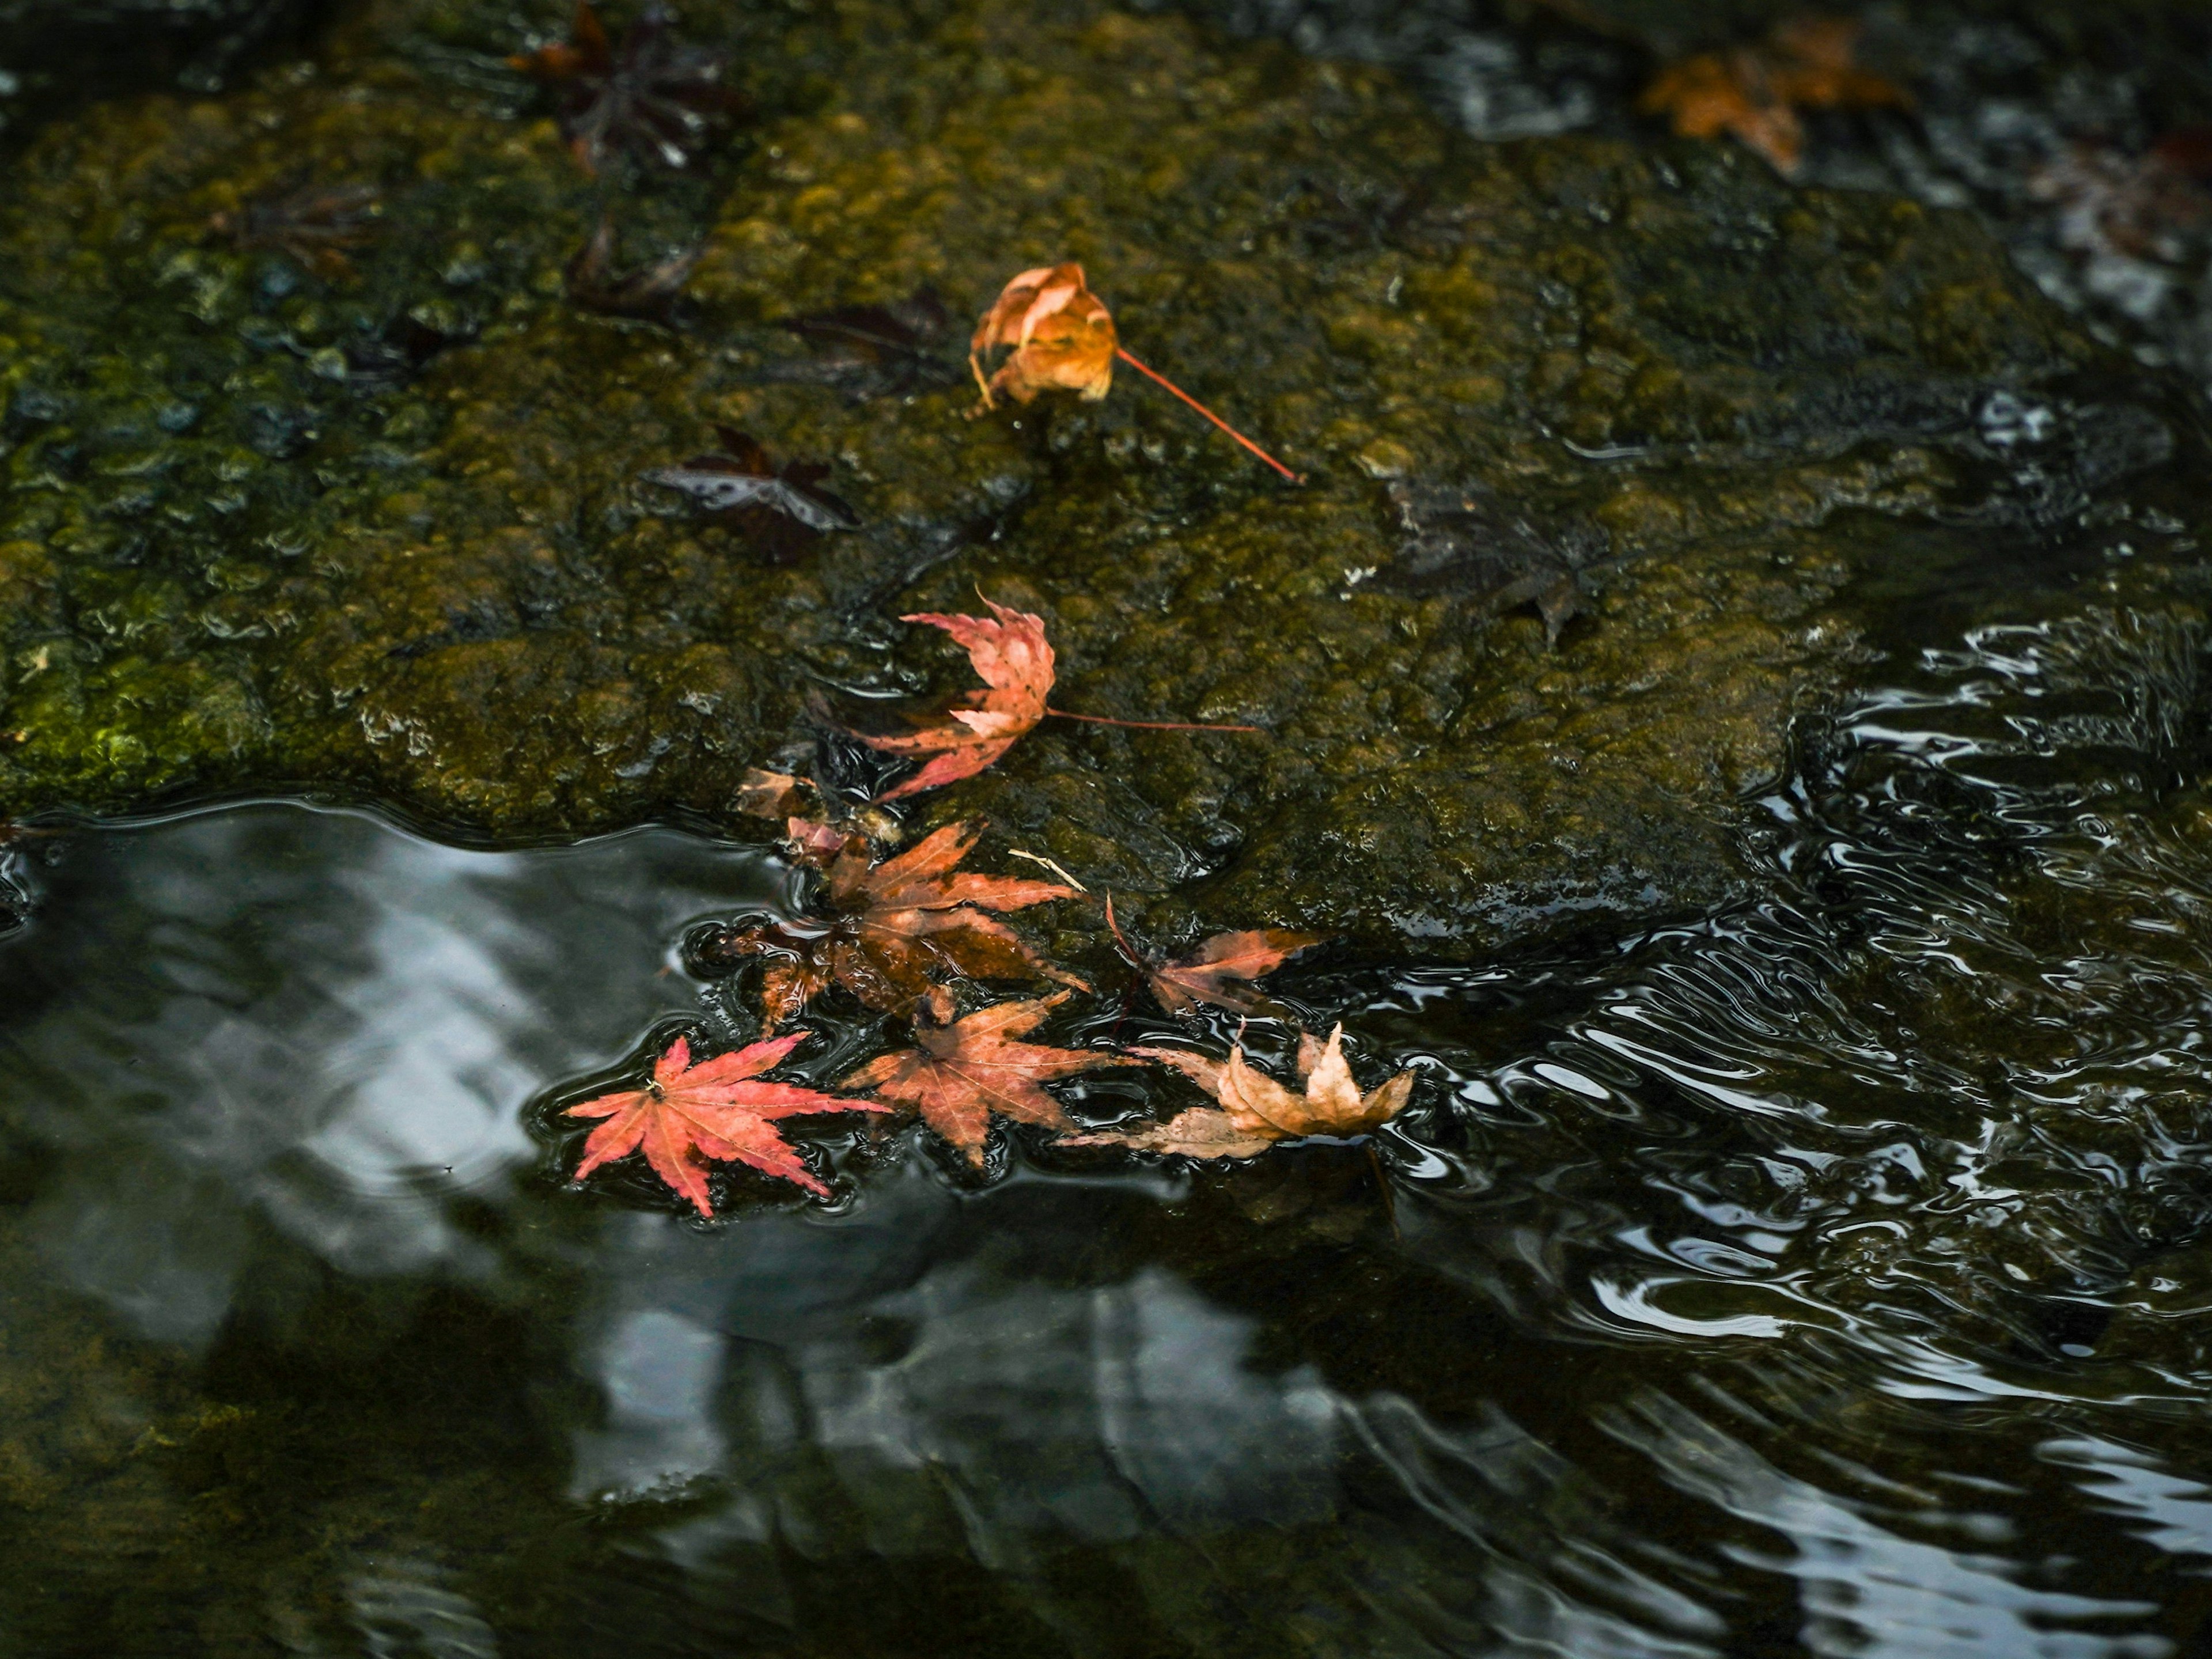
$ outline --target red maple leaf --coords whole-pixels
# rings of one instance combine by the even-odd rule
[[[670,1187],[692,1201],[702,1216],[713,1216],[707,1185],[707,1159],[738,1161],[827,1197],[830,1190],[806,1166],[775,1127],[775,1120],[798,1114],[889,1109],[874,1103],[841,1098],[796,1085],[755,1080],[784,1059],[807,1034],[803,1030],[692,1065],[687,1039],[678,1036],[655,1066],[653,1078],[642,1090],[610,1093],[568,1109],[568,1115],[608,1120],[592,1133],[574,1177],[580,1180],[599,1166],[641,1148],[653,1169]]]
[[[1057,1102],[1038,1085],[1099,1067],[1138,1064],[1126,1056],[1029,1044],[1017,1042],[1068,997],[1065,992],[1038,1000],[1002,1003],[955,1022],[951,995],[939,988],[917,1009],[914,1033],[917,1047],[880,1057],[843,1079],[840,1087],[872,1091],[878,1099],[915,1108],[930,1127],[962,1152],[980,1168],[992,1113],[1062,1131],[1075,1127]]]
[[[941,828],[905,853],[872,866],[866,838],[794,817],[789,823],[793,847],[799,859],[825,869],[827,919],[763,924],[721,939],[714,947],[718,956],[768,957],[771,963],[760,987],[763,1012],[771,1025],[796,1016],[811,999],[835,982],[878,1011],[902,1011],[930,989],[933,978],[949,972],[979,978],[1046,977],[1088,989],[1085,982],[1042,962],[1007,926],[991,915],[1077,896],[1074,889],[1039,880],[956,871],[974,845],[977,826],[962,822]]]
[[[948,722],[908,736],[866,737],[868,745],[888,753],[931,757],[920,772],[879,798],[888,801],[969,777],[992,764],[1047,714],[1046,700],[1054,680],[1054,653],[1045,639],[1042,617],[985,599],[992,617],[938,613],[910,613],[901,620],[940,627],[968,650],[977,674],[992,688],[975,707],[949,709]]]

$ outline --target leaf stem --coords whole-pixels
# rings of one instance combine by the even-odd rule
[[[1211,731],[1253,733],[1261,732],[1264,728],[1250,725],[1129,720],[1082,714],[1048,708],[1044,712],[1049,716],[1126,728],[1166,731]]]
[[[1123,349],[1116,348],[1115,356],[1150,380],[1159,385],[1291,483],[1302,485],[1305,481],[1304,474],[1297,474],[1189,394]]]

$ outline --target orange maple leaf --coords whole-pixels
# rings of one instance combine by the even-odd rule
[[[949,709],[949,722],[909,736],[864,737],[867,745],[888,753],[932,756],[918,774],[878,798],[884,800],[901,798],[970,776],[994,763],[1048,713],[1046,699],[1054,681],[1054,653],[1045,638],[1042,617],[985,599],[992,617],[938,613],[914,613],[901,619],[943,629],[968,651],[976,672],[991,689],[975,707]]]
[[[1065,991],[1039,1000],[1002,1003],[957,1021],[951,994],[934,989],[915,1013],[915,1048],[881,1056],[843,1079],[839,1087],[872,1091],[878,1099],[915,1108],[930,1127],[981,1168],[992,1114],[1060,1130],[1074,1127],[1060,1105],[1039,1084],[1101,1067],[1136,1064],[1127,1057],[1089,1050],[1063,1049],[1017,1042],[1068,998]]]
[[[799,1114],[887,1109],[872,1102],[841,1098],[796,1085],[757,1080],[759,1075],[781,1061],[807,1035],[803,1030],[692,1065],[687,1039],[678,1036],[655,1065],[653,1078],[642,1090],[610,1093],[568,1109],[568,1115],[608,1120],[592,1133],[574,1177],[579,1181],[603,1164],[642,1148],[651,1167],[672,1188],[692,1201],[702,1217],[714,1214],[707,1186],[707,1160],[738,1161],[827,1197],[829,1191],[775,1128],[775,1120]]]
[[[1641,112],[1671,116],[1676,134],[1709,139],[1727,132],[1763,155],[1784,175],[1795,174],[1802,161],[1804,131],[1799,109],[1909,106],[1910,95],[1894,83],[1857,68],[1855,56],[1863,26],[1856,19],[1801,18],[1779,26],[1762,45],[1696,56],[1665,68],[1638,100]]]
[[[1010,928],[990,915],[1076,896],[1074,889],[1046,881],[954,872],[975,843],[976,826],[963,823],[945,826],[897,857],[872,866],[866,840],[794,817],[790,827],[797,856],[825,870],[828,921],[764,924],[725,939],[715,947],[720,955],[769,958],[760,992],[764,1014],[771,1027],[797,1015],[811,999],[836,982],[873,1009],[900,1011],[930,990],[934,975],[948,971],[977,978],[1043,977],[1088,989],[1086,983],[1043,962]]]
[[[1012,279],[979,324],[971,340],[970,362],[987,410],[996,407],[994,394],[1000,392],[1024,404],[1045,390],[1072,390],[1088,401],[1103,400],[1110,388],[1119,338],[1108,308],[1088,289],[1081,264],[1069,263],[1024,271]],[[982,368],[983,355],[1003,347],[1011,353],[988,380]]]
[[[1055,654],[1045,637],[1042,618],[985,599],[993,617],[915,612],[900,619],[942,628],[967,649],[976,672],[991,688],[976,707],[950,708],[945,723],[906,736],[861,736],[862,742],[884,752],[932,756],[919,773],[876,799],[880,802],[902,798],[974,775],[999,760],[1018,738],[1047,716],[1130,729],[1257,732],[1261,728],[1247,725],[1121,720],[1052,708],[1045,702],[1054,682]]]
[[[1138,950],[1119,927],[1109,895],[1105,906],[1105,920],[1123,957],[1143,973],[1164,1009],[1173,1015],[1193,1012],[1201,1002],[1247,1014],[1258,1012],[1262,1000],[1246,988],[1281,965],[1290,956],[1322,942],[1323,936],[1279,929],[1250,930],[1221,933],[1204,940],[1192,953],[1167,962],[1156,961]]]
[[[1361,1093],[1341,1050],[1342,1025],[1337,1025],[1324,1046],[1310,1033],[1302,1034],[1297,1062],[1304,1092],[1295,1095],[1270,1076],[1248,1065],[1240,1040],[1225,1062],[1186,1050],[1138,1047],[1131,1053],[1161,1061],[1183,1072],[1220,1103],[1220,1108],[1189,1108],[1168,1121],[1127,1131],[1068,1137],[1063,1145],[1111,1146],[1204,1158],[1249,1158],[1279,1141],[1313,1135],[1350,1137],[1372,1129],[1398,1114],[1409,1100],[1415,1073],[1403,1071],[1370,1093]]]

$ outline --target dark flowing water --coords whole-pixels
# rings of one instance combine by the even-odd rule
[[[1732,914],[1541,962],[1281,980],[1309,1019],[1345,1017],[1369,1076],[1402,1061],[1423,1072],[1417,1108],[1375,1145],[1285,1149],[1225,1171],[1141,1166],[1016,1139],[988,1180],[966,1176],[909,1127],[873,1139],[846,1119],[805,1132],[839,1190],[826,1206],[733,1180],[716,1224],[693,1222],[635,1169],[567,1185],[579,1139],[556,1109],[619,1076],[676,1028],[733,1041],[721,989],[683,972],[685,925],[789,896],[763,854],[657,830],[538,852],[457,850],[356,812],[256,804],[28,842],[15,857],[33,912],[0,952],[0,1650],[9,1653],[1425,1655],[2010,1655],[2132,1659],[2202,1652],[2212,1627],[2212,1499],[2203,1450],[2212,1361],[2211,839],[2201,642],[2192,629],[2090,605],[1898,654],[1838,714],[1812,722],[1749,836],[1771,896]],[[1079,1115],[1126,1114],[1152,1085],[1116,1073],[1065,1090]],[[870,1039],[833,1018],[806,1071],[833,1079]],[[1113,1007],[1059,1036],[1105,1042]]]

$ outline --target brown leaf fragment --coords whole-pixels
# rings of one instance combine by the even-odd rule
[[[971,339],[970,366],[981,392],[983,409],[995,408],[999,392],[1024,404],[1046,390],[1072,390],[1088,401],[1102,400],[1110,389],[1118,339],[1109,309],[1087,289],[1081,264],[1069,263],[1024,271],[1011,280],[978,325]],[[985,356],[1001,348],[1011,353],[987,380],[982,366]]]
[[[677,252],[626,272],[615,271],[616,235],[611,222],[602,220],[590,240],[564,267],[564,289],[570,303],[594,313],[668,325],[672,322],[683,289],[701,254],[697,248]]]
[[[1855,58],[1863,25],[1853,18],[1803,17],[1781,24],[1759,45],[1692,57],[1664,68],[1638,100],[1640,112],[1669,116],[1680,136],[1711,139],[1727,132],[1761,155],[1785,176],[1795,174],[1802,160],[1804,131],[1798,110],[1910,106],[1911,95],[1893,82],[1858,68]]]
[[[692,458],[680,466],[653,469],[642,475],[645,480],[682,492],[708,513],[738,519],[764,514],[780,515],[809,535],[860,528],[862,521],[855,510],[841,498],[818,486],[831,471],[826,464],[793,461],[775,465],[763,446],[748,434],[720,425],[715,428],[723,446],[722,451]]]
[[[944,723],[909,736],[863,736],[862,741],[882,752],[929,757],[921,771],[878,798],[883,800],[899,799],[973,775],[992,764],[1046,715],[1046,702],[1054,681],[1055,654],[1045,637],[1042,617],[986,600],[990,617],[937,613],[908,614],[901,620],[941,628],[969,652],[975,670],[990,689],[973,707],[951,708]]]
[[[758,925],[717,940],[713,953],[723,959],[759,956],[769,963],[760,991],[763,1013],[771,1028],[798,1013],[810,1000],[835,983],[873,1009],[893,1012],[910,1008],[940,978],[956,975],[981,979],[1042,977],[1087,989],[1085,982],[1045,963],[995,915],[1074,896],[1073,890],[1048,882],[957,871],[975,842],[976,827],[963,823],[945,826],[896,857],[871,865],[866,839],[797,817],[789,825],[795,855],[825,872],[823,917]]]
[[[2212,210],[2212,198],[2204,186],[2212,177],[2212,128],[2187,128],[2171,134],[2139,156],[2106,144],[2080,142],[2029,176],[2030,194],[2057,207],[2056,237],[2061,246],[2080,254],[2182,264],[2200,247]]]
[[[687,1040],[679,1036],[655,1065],[652,1078],[642,1089],[607,1094],[568,1109],[567,1115],[607,1120],[590,1136],[574,1178],[580,1180],[601,1165],[641,1149],[657,1175],[707,1218],[714,1214],[707,1185],[707,1160],[738,1161],[827,1197],[830,1189],[807,1167],[775,1126],[777,1120],[798,1114],[885,1110],[872,1102],[840,1098],[793,1085],[758,1081],[759,1075],[781,1061],[808,1035],[801,1030],[693,1065]]]
[[[1247,1062],[1240,1040],[1225,1062],[1187,1050],[1139,1047],[1130,1052],[1181,1070],[1220,1103],[1220,1109],[1190,1108],[1164,1124],[1066,1138],[1064,1145],[1113,1146],[1206,1158],[1249,1158],[1277,1141],[1319,1135],[1347,1138],[1368,1132],[1401,1112],[1410,1098],[1414,1073],[1405,1071],[1363,1096],[1341,1052],[1342,1025],[1337,1025],[1324,1045],[1309,1034],[1302,1035],[1297,1062],[1304,1092],[1296,1094]]]
[[[1248,1015],[1258,1012],[1265,1000],[1249,988],[1254,982],[1280,966],[1293,954],[1322,942],[1323,936],[1281,929],[1262,929],[1220,933],[1204,941],[1191,953],[1170,961],[1157,962],[1139,951],[1122,932],[1115,916],[1110,895],[1106,904],[1106,921],[1124,956],[1145,975],[1162,1007],[1170,1014],[1186,1014],[1205,1003]]]
[[[1057,1130],[1073,1127],[1060,1106],[1039,1085],[1101,1067],[1136,1064],[1127,1057],[1090,1050],[1063,1049],[1018,1042],[1068,998],[1065,991],[1039,1000],[1003,1003],[956,1021],[951,997],[940,988],[932,991],[915,1012],[915,1048],[879,1057],[842,1079],[840,1087],[872,1091],[877,1100],[914,1108],[927,1125],[981,1168],[990,1117],[994,1114]]]

